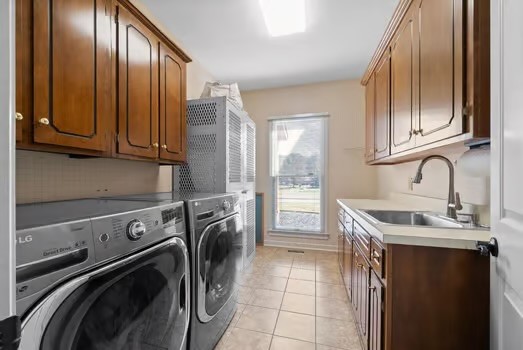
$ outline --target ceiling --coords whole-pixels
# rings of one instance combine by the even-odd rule
[[[187,49],[192,57],[197,60],[217,79],[224,82],[238,82],[241,90],[248,90],[353,78],[359,79],[363,74],[375,50],[398,1],[399,0],[306,0],[307,22],[307,32],[280,37],[270,37],[266,28],[258,0],[149,0],[144,2],[152,13],[177,39],[183,47]]]

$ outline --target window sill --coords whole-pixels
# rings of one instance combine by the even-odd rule
[[[318,233],[299,231],[289,231],[273,229],[268,231],[268,235],[278,237],[303,238],[308,239],[325,240],[329,240],[329,234],[327,233]]]

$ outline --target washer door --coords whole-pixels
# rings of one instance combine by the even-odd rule
[[[197,248],[197,288],[198,292],[197,301],[197,314],[200,321],[204,323],[209,322],[222,308],[231,298],[237,289],[236,284],[237,275],[242,263],[242,226],[239,213],[207,226],[200,237]]]
[[[23,321],[20,349],[62,350],[98,349],[102,350],[163,349],[181,349],[185,344],[189,320],[189,264],[187,247],[181,239],[173,238],[163,243],[79,277],[59,287],[40,303]]]

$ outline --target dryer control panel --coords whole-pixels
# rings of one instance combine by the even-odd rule
[[[95,249],[95,258],[97,263],[109,259],[119,257],[168,237],[180,235],[185,232],[185,225],[183,211],[183,203],[166,204],[151,208],[144,209],[93,219],[92,224]]]

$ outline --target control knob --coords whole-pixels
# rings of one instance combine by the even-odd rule
[[[231,204],[228,200],[224,200],[222,203],[222,208],[226,211],[230,209],[231,208]]]
[[[135,241],[140,239],[146,232],[146,227],[144,223],[137,219],[133,219],[135,220],[130,221],[127,226],[127,235],[129,239]]]

